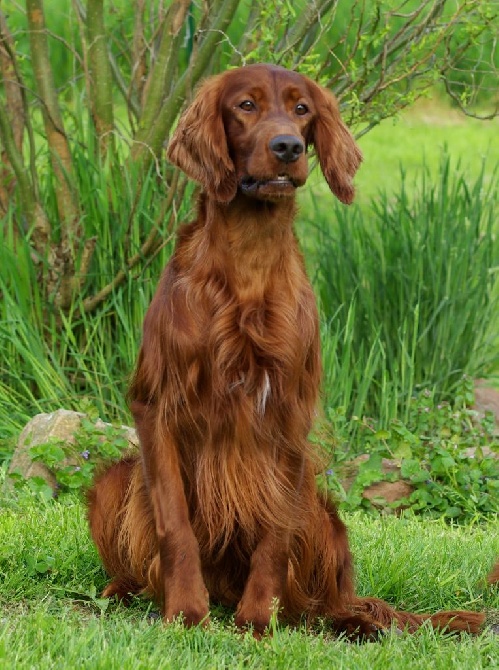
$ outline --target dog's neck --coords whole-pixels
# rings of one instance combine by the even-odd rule
[[[281,274],[293,259],[290,250],[296,247],[293,228],[296,206],[294,198],[283,198],[272,202],[253,199],[239,193],[229,204],[222,204],[206,197],[199,208],[205,217],[205,228],[212,244],[216,245],[224,255],[224,265],[232,268],[232,275],[238,294],[257,293],[265,290],[271,277]]]

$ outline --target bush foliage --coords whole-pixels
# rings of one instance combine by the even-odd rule
[[[494,3],[479,0],[452,2],[444,0],[356,0],[348,5],[331,1],[267,3],[213,0],[200,4],[184,0],[167,3],[118,3],[109,8],[101,1],[26,0],[26,13],[9,0],[0,12],[0,212],[5,214],[4,235],[10,234],[9,220],[16,234],[28,239],[31,252],[24,260],[41,288],[40,323],[61,329],[65,318],[75,322],[82,313],[90,313],[113,300],[112,293],[125,284],[129,272],[142,272],[160,248],[182,206],[186,181],[164,164],[163,147],[178,116],[200,79],[223,68],[259,61],[299,68],[336,92],[349,124],[362,123],[362,132],[406,107],[441,80],[459,105],[466,107],[496,73]],[[479,63],[470,66],[480,48]]]

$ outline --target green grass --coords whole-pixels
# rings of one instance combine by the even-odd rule
[[[498,372],[490,363],[499,353],[497,334],[490,341],[483,326],[495,317],[489,290],[498,264],[490,233],[483,242],[480,235],[488,224],[490,232],[495,230],[494,160],[481,161],[497,123],[484,124],[454,116],[453,111],[437,105],[430,112],[422,107],[403,116],[397,125],[387,121],[362,139],[366,160],[358,178],[361,205],[348,208],[335,203],[321,176],[311,175],[311,187],[303,192],[299,229],[310,270],[321,298],[325,404],[327,409],[343,409],[347,416],[373,416],[384,427],[419,387],[433,388],[435,375],[456,381],[463,371],[470,375]],[[94,313],[65,318],[59,330],[49,318],[44,324],[44,298],[30,256],[29,245],[24,237],[14,242],[14,223],[5,221],[5,244],[0,246],[0,340],[0,461],[9,457],[22,426],[36,413],[63,407],[98,413],[104,420],[128,423],[130,418],[123,400],[140,342],[143,317],[172,247],[168,243],[153,261],[133,271]],[[158,226],[161,239],[169,235],[160,215],[165,189],[152,178],[136,203],[132,179],[122,198],[114,175],[102,166],[91,164],[84,151],[75,156],[86,201],[86,235],[99,237],[87,292],[97,291],[125,266],[126,254],[136,252],[151,227]],[[442,163],[442,128],[456,135],[449,145],[449,164]],[[399,161],[405,155],[403,189]],[[188,217],[189,198],[178,216]],[[435,119],[453,119],[450,125],[437,125]],[[423,158],[426,171],[424,189],[421,185]],[[365,200],[366,184],[372,189],[369,202]],[[352,445],[351,432],[341,442]],[[412,123],[415,132],[405,132]]]
[[[327,667],[361,669],[412,668],[493,668],[499,656],[499,636],[487,632],[477,638],[452,638],[425,628],[414,636],[389,634],[381,643],[358,645],[335,639],[323,624],[310,631],[278,625],[273,636],[259,643],[234,631],[231,613],[214,607],[210,630],[185,629],[178,625],[166,627],[150,618],[151,604],[138,598],[128,610],[111,602],[106,610],[96,595],[107,581],[88,534],[84,506],[74,496],[63,496],[60,500],[43,503],[30,496],[16,498],[5,492],[0,499],[3,510],[0,521],[0,666],[7,669],[50,668],[128,669],[147,668],[300,668],[321,669]],[[499,609],[499,590],[484,588],[483,581],[499,549],[499,521],[493,518],[486,524],[454,528],[441,522],[421,522],[413,516],[374,518],[358,513],[346,516],[357,567],[359,594],[379,596],[402,608],[428,612],[444,608]]]
[[[159,623],[150,624],[143,618],[131,618],[125,614],[115,614],[110,621],[86,616],[68,609],[53,613],[43,605],[35,611],[20,611],[0,636],[0,660],[5,670],[44,669],[50,668],[92,670],[148,670],[155,668],[178,670],[236,670],[242,668],[284,670],[291,668],[305,668],[309,670],[323,670],[328,667],[353,670],[399,670],[404,667],[413,670],[443,670],[497,668],[498,642],[491,633],[476,640],[467,638],[457,641],[425,629],[414,638],[390,636],[379,644],[359,646],[329,639],[324,635],[308,636],[285,629],[278,630],[272,639],[258,642],[214,625],[210,631],[182,630],[177,627],[165,628]]]
[[[499,160],[499,149],[497,141],[499,130],[499,119],[484,121],[466,117],[437,98],[430,100],[421,100],[410,110],[393,119],[388,119],[360,138],[359,144],[364,156],[363,162],[355,179],[356,189],[356,202],[363,207],[382,192],[391,195],[398,192],[401,184],[400,167],[404,169],[407,184],[412,185],[424,165],[431,175],[437,177],[442,152],[446,150],[455,162],[460,161],[462,169],[472,178],[480,172],[484,158],[491,172]],[[331,196],[320,174],[316,171],[312,176],[311,184],[312,192],[327,201]],[[304,193],[304,204],[308,202]]]
[[[499,149],[497,143],[497,136],[499,132],[499,119],[487,122],[465,117],[457,111],[435,101],[422,101],[411,110],[397,119],[386,121],[360,139],[359,143],[364,155],[364,161],[357,180],[359,201],[364,204],[380,190],[393,193],[398,191],[400,184],[400,173],[398,167],[403,166],[408,182],[411,182],[424,165],[429,166],[431,175],[437,176],[441,153],[445,148],[456,162],[460,160],[462,169],[470,175],[479,174],[484,157],[491,170],[499,159]]]

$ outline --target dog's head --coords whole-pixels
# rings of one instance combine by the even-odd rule
[[[200,87],[194,100],[182,116],[169,144],[168,155],[169,160],[202,185],[210,196],[221,202],[231,202],[238,190],[248,196],[266,200],[273,200],[294,195],[296,188],[304,184],[308,176],[307,147],[314,145],[322,171],[332,192],[345,204],[351,203],[354,196],[352,179],[362,160],[362,155],[351,134],[340,118],[337,102],[331,93],[308,78],[280,67],[268,65],[252,65],[226,72],[209,79]]]

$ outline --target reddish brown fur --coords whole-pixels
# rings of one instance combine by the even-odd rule
[[[493,585],[499,583],[499,562],[497,562],[493,568],[491,572],[488,577],[488,583]]]
[[[316,411],[320,381],[319,328],[315,301],[293,231],[295,189],[308,178],[305,151],[296,160],[283,162],[268,146],[275,136],[288,135],[315,147],[326,181],[340,200],[349,204],[355,196],[351,181],[361,161],[361,153],[340,118],[335,97],[306,78],[278,67],[258,65],[228,72],[206,81],[179,123],[168,150],[170,160],[203,185],[196,221],[179,230],[176,250],[163,275],[145,320],[143,342],[129,394],[141,446],[141,457],[121,461],[99,477],[89,495],[89,526],[111,580],[103,595],[146,593],[160,603],[165,621],[181,615],[188,625],[207,621],[209,598],[236,608],[237,626],[252,624],[258,635],[267,628],[276,599],[286,620],[296,622],[302,617],[328,616],[338,631],[369,637],[393,622],[414,631],[427,617],[397,612],[381,600],[356,598],[346,530],[331,501],[316,489],[314,453],[307,439]],[[452,611],[431,617],[432,624],[455,630],[479,631],[484,615]]]

